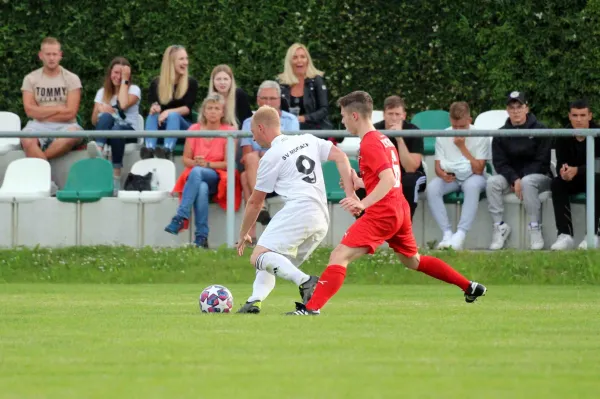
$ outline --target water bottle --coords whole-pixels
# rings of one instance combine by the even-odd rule
[[[152,191],[158,191],[159,187],[158,177],[157,176],[157,171],[155,167],[152,171],[151,188]]]

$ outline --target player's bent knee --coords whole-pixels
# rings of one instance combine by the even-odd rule
[[[419,265],[420,259],[420,254],[418,253],[410,257],[408,257],[402,254],[398,253],[396,253],[397,256],[403,265],[407,268],[413,270],[417,270]]]
[[[251,264],[258,270],[260,270],[257,264],[258,261],[260,256],[261,255],[265,253],[270,252],[270,250],[264,247],[258,246],[256,246],[253,251],[251,255],[250,260]]]

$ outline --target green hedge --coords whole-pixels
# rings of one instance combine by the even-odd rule
[[[124,0],[117,2],[42,0],[0,1],[0,58],[0,109],[18,112],[24,119],[20,91],[23,76],[40,65],[37,56],[40,40],[48,34],[62,40],[64,53],[63,65],[80,76],[84,86],[81,113],[88,125],[95,92],[100,87],[105,67],[114,56],[123,55],[133,63],[134,81],[144,89],[143,110],[147,110],[146,91],[150,80],[158,74],[162,53],[168,44],[183,44],[189,49],[191,71],[205,92],[211,68],[216,64],[227,63],[233,67],[240,86],[254,97],[257,84],[280,73],[286,48],[296,40],[308,45],[318,68],[325,71],[330,92],[332,114],[337,115],[334,99],[352,90],[363,89],[370,91],[379,109],[386,95],[399,94],[405,97],[411,112],[432,108],[447,108],[452,101],[467,100],[476,112],[502,107],[506,94],[515,88],[529,92],[533,110],[541,119],[554,127],[564,123],[568,101],[584,95],[595,105],[600,104],[600,23],[600,0],[558,0],[538,1],[486,0],[475,2],[469,0],[375,1],[344,0],[291,2],[287,0],[208,0],[200,2],[180,0]]]

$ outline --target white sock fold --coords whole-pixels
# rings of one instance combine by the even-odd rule
[[[309,279],[310,277],[295,266],[292,263],[289,259],[282,255],[274,252],[267,252],[262,254],[258,257],[256,266],[257,270],[264,270],[276,276],[293,282],[298,286]]]

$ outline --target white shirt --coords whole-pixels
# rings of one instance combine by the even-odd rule
[[[437,137],[435,148],[435,160],[440,160],[440,167],[447,172],[455,173],[458,181],[463,181],[473,174],[470,162],[461,152],[459,148],[453,143],[453,137]],[[480,160],[487,160],[491,159],[491,142],[489,137],[466,137],[465,142],[466,148],[475,159]],[[476,129],[471,124],[470,129]],[[445,130],[453,130],[452,127]]]
[[[260,159],[255,190],[269,193],[276,191],[287,202],[314,201],[327,213],[327,199],[324,179],[321,164],[328,159],[332,143],[309,134],[291,136],[281,135],[275,138],[265,155]]]
[[[131,105],[125,112],[126,117],[125,120],[130,123],[134,130],[141,130],[141,128],[138,124],[139,107],[141,96],[141,92],[140,88],[136,85],[131,85],[128,90],[128,94],[134,95],[139,99],[136,103]],[[104,93],[104,88],[102,88],[97,91],[95,99],[95,103],[104,103],[103,99]],[[117,95],[113,95],[109,105],[115,107],[117,102]]]

